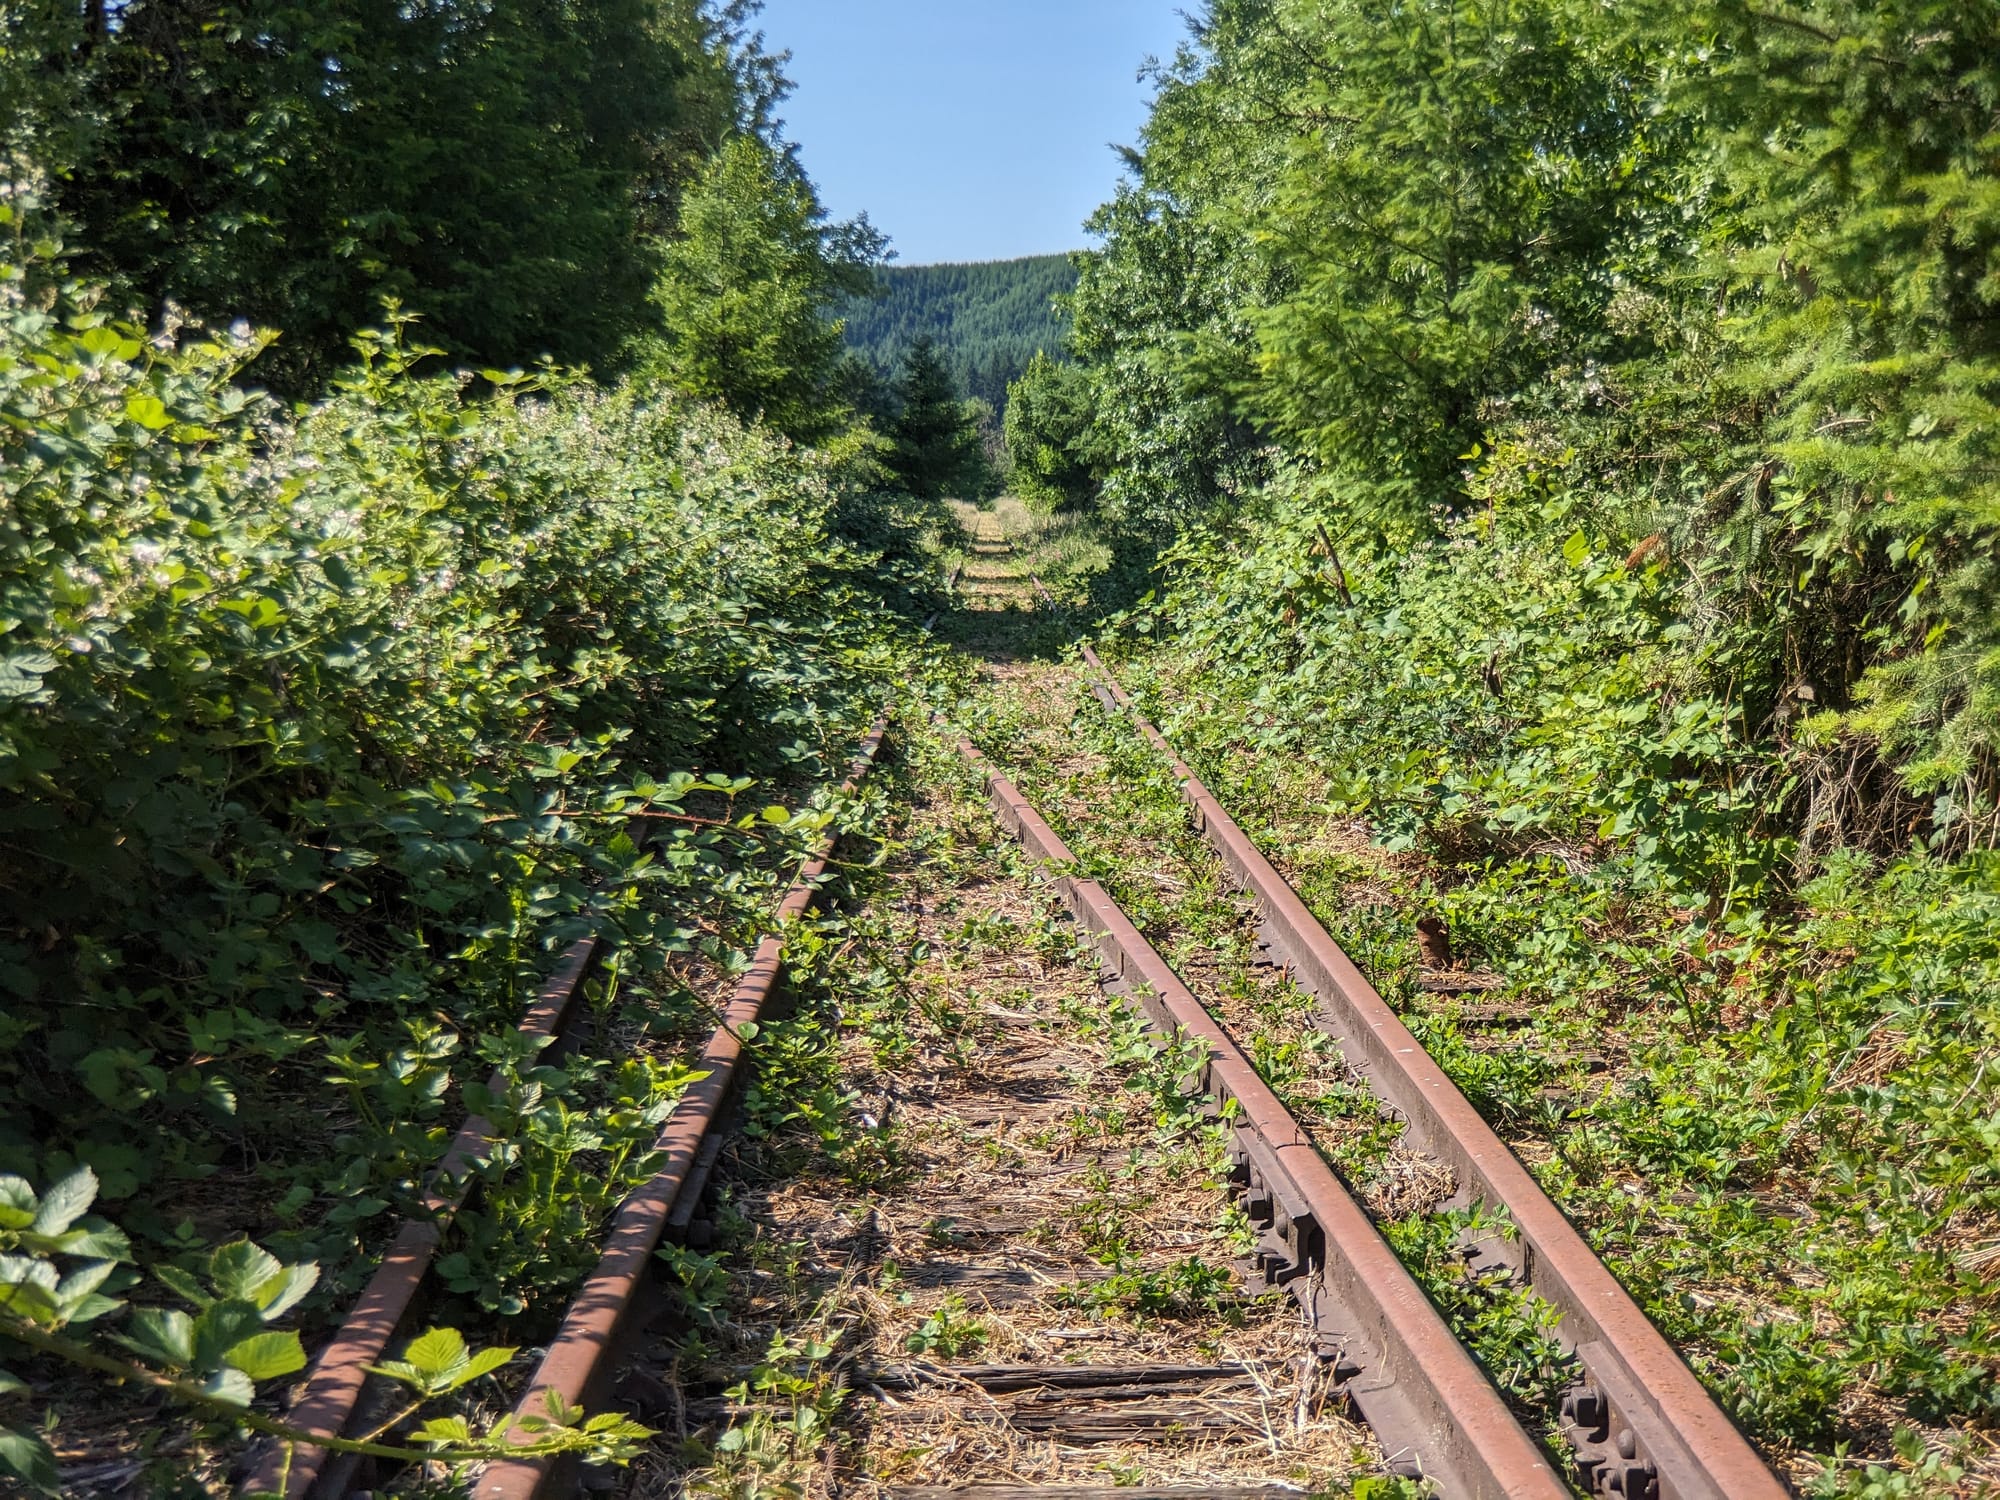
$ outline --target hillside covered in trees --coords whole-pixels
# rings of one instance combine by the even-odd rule
[[[1061,354],[1067,334],[1067,319],[1056,309],[1055,300],[1074,289],[1077,274],[1069,256],[1057,255],[975,264],[880,268],[876,273],[877,296],[845,305],[847,347],[884,375],[895,370],[919,338],[928,336],[936,343],[959,390],[999,411],[1006,405],[1008,384],[1020,377],[1038,352]]]

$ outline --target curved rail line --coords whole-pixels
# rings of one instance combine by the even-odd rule
[[[734,989],[695,1067],[700,1074],[667,1120],[653,1149],[665,1158],[662,1170],[625,1200],[613,1221],[599,1265],[573,1302],[517,1410],[517,1416],[543,1414],[551,1391],[573,1406],[601,1395],[654,1251],[669,1227],[685,1228],[720,1149],[720,1124],[738,1081],[746,1028],[759,1019],[781,976],[784,932],[815,903],[840,835],[829,832],[799,871],[746,973]],[[324,1436],[343,1436],[355,1421],[369,1382],[368,1367],[379,1363],[416,1302],[445,1229],[470,1192],[473,1168],[488,1158],[495,1142],[490,1121],[469,1117],[427,1185],[420,1216],[405,1219],[390,1250],[333,1340],[320,1354],[288,1416],[291,1425]],[[301,1444],[287,1456],[282,1444],[259,1450],[239,1487],[239,1495],[282,1495],[286,1500],[345,1495],[352,1487],[359,1462],[345,1456],[328,1463],[328,1450]],[[595,937],[573,943],[519,1029],[528,1038],[555,1036],[601,945]],[[555,1460],[537,1459],[489,1465],[474,1490],[481,1500],[528,1500],[557,1493],[571,1475]],[[886,710],[864,738],[840,790],[846,796],[858,790],[873,766],[890,722]],[[498,1091],[506,1082],[497,1074],[490,1086]]]
[[[1784,1500],[1787,1491],[1617,1279],[1251,840],[1087,644],[1081,654],[1104,681],[1110,703],[1127,714],[1171,767],[1195,825],[1258,907],[1273,954],[1320,1004],[1322,1022],[1383,1102],[1403,1116],[1411,1143],[1453,1167],[1463,1192],[1509,1212],[1519,1238],[1482,1243],[1481,1254],[1503,1257],[1561,1315],[1556,1335],[1578,1358],[1586,1376],[1563,1399],[1562,1426],[1593,1493],[1622,1500]]]
[[[1433,1480],[1454,1500],[1557,1500],[1571,1492],[1385,1241],[1227,1030],[1212,1017],[1099,883],[1073,875],[1075,855],[1011,782],[962,739],[959,753],[981,773],[1002,825],[1051,870],[1056,886],[1102,959],[1116,989],[1133,996],[1161,1031],[1198,1038],[1209,1050],[1201,1083],[1233,1122],[1232,1156],[1246,1209],[1264,1233],[1255,1259],[1268,1283],[1287,1287],[1306,1311],[1344,1389],[1373,1427],[1393,1468]]]

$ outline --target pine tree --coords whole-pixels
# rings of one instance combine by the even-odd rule
[[[887,465],[910,494],[926,501],[977,494],[984,486],[986,467],[976,413],[962,396],[934,342],[924,335],[913,344],[894,387],[899,411],[889,433],[894,448]]]
[[[794,439],[811,443],[839,425],[841,403],[834,385],[843,332],[827,310],[867,287],[876,246],[862,225],[829,225],[810,183],[789,170],[783,157],[752,137],[728,142],[685,197],[680,235],[669,249],[655,296],[665,323],[664,339],[652,361],[653,373],[677,390],[723,404],[749,421],[761,418]]]

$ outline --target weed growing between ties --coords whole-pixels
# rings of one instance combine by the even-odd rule
[[[1313,999],[1259,958],[1253,905],[1231,887],[1211,850],[1189,824],[1173,780],[1122,717],[1106,711],[1071,669],[1025,670],[988,701],[980,735],[1013,757],[1008,769],[1052,819],[1089,872],[1103,882],[1210,1009],[1241,1039],[1253,1063],[1356,1192],[1449,1321],[1509,1396],[1526,1426],[1563,1454],[1557,1420],[1561,1389],[1575,1370],[1549,1337],[1554,1310],[1495,1271],[1467,1276],[1463,1259],[1442,1249],[1483,1219],[1438,1210],[1458,1187],[1450,1170],[1402,1143],[1402,1122],[1383,1109],[1319,1024]]]
[[[699,1258],[674,1254],[687,1303],[674,1369],[689,1397],[684,1448],[642,1460],[629,1494],[800,1495],[875,1495],[893,1483],[1271,1481],[1349,1488],[1369,1472],[1365,1436],[1337,1413],[1288,1299],[1245,1296],[1229,1265],[1247,1247],[1246,1225],[1225,1194],[1219,1137],[1181,1090],[1193,1056],[1153,1039],[1130,1009],[1100,996],[1068,921],[996,826],[947,743],[912,734],[898,797],[912,808],[841,911],[808,937],[790,1027],[811,1038],[793,1082],[758,1096],[758,1134],[727,1167],[725,1244]],[[1173,1429],[1077,1446],[1031,1397],[982,1393],[954,1372],[991,1364],[1128,1366],[1192,1360],[1252,1372],[1218,1381]]]
[[[1353,609],[1316,605],[1312,626],[1283,646],[1242,622],[1209,581],[1170,601],[1178,644],[1126,666],[1180,747],[1483,1112],[1497,1124],[1750,1433],[1812,1492],[1946,1494],[1974,1490],[1996,1472],[1991,1427],[2000,1414],[2000,1150],[1987,1079],[2000,1041],[2000,867],[1992,855],[1811,853],[1755,844],[1775,809],[1749,799],[1776,763],[1701,722],[1697,704],[1642,757],[1629,750],[1673,642],[1657,638],[1659,596],[1673,585],[1651,562],[1600,557],[1586,541],[1550,556],[1524,521],[1474,548],[1463,538],[1398,563],[1345,560]],[[1462,628],[1497,598],[1507,610],[1506,710],[1482,679],[1500,642]],[[1271,557],[1257,551],[1219,569],[1224,588],[1264,587]],[[1434,973],[1414,937],[1420,917],[1449,933],[1451,969]],[[1477,971],[1502,984],[1458,1000],[1420,986]],[[1616,643],[1623,665],[1608,679],[1593,663]],[[1271,674],[1272,651],[1295,662],[1293,675]]]

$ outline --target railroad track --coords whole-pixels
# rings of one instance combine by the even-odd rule
[[[1382,1103],[1404,1121],[1408,1143],[1451,1168],[1465,1200],[1505,1209],[1517,1233],[1467,1246],[1468,1259],[1500,1265],[1558,1312],[1557,1336],[1579,1361],[1584,1377],[1565,1393],[1559,1417],[1586,1489],[1630,1500],[1783,1500],[1785,1488],[1586,1242],[1169,742],[1087,643],[1080,649],[1101,702],[1129,720],[1171,768],[1193,823],[1257,907],[1266,954],[1318,1003],[1322,1025]],[[1065,874],[1058,879],[1078,919],[1095,935],[1108,970],[1149,990],[1159,1020],[1215,1042],[1209,1086],[1244,1103],[1242,1161],[1247,1195],[1273,1226],[1274,1275],[1295,1284],[1310,1273],[1336,1286],[1373,1274],[1374,1234],[1351,1229],[1356,1210],[1336,1180],[1305,1189],[1321,1168],[1316,1152],[1272,1152],[1271,1139],[1297,1126],[1286,1117],[1263,1127],[1235,1089],[1241,1053],[1148,947],[1130,951],[1136,933],[1097,885]],[[1429,1389],[1425,1404],[1435,1417],[1465,1374],[1456,1361],[1418,1359],[1366,1300],[1344,1306],[1315,1288],[1301,1302],[1332,1343],[1369,1351],[1355,1377]],[[1441,1479],[1471,1470],[1476,1493],[1526,1493],[1506,1486],[1529,1477],[1511,1439],[1468,1461],[1479,1440],[1453,1422],[1414,1442],[1426,1474]],[[1029,849],[1058,869],[1074,867],[1075,858],[1004,777],[991,776],[995,806]],[[1401,1433],[1399,1412],[1370,1424]],[[1045,604],[1057,605],[1042,579],[1030,579]],[[1355,1386],[1355,1400],[1368,1412],[1366,1385]]]
[[[576,1296],[516,1408],[517,1419],[545,1414],[552,1394],[571,1407],[595,1404],[608,1390],[651,1285],[647,1270],[662,1239],[687,1235],[722,1145],[722,1124],[741,1079],[745,1033],[754,1030],[782,975],[784,932],[816,902],[837,838],[830,833],[801,868],[695,1064],[699,1076],[669,1116],[653,1149],[665,1159],[655,1176],[624,1202],[609,1229],[599,1264]],[[406,1220],[359,1301],[316,1359],[287,1415],[289,1425],[330,1438],[347,1437],[380,1416],[387,1392],[370,1373],[400,1334],[408,1334],[444,1231],[470,1191],[473,1170],[496,1146],[492,1125],[475,1115],[465,1121],[428,1185],[417,1216]],[[281,1495],[286,1500],[320,1500],[372,1492],[383,1477],[371,1459],[314,1446],[269,1446],[254,1456],[239,1485],[238,1495]],[[587,937],[569,948],[519,1029],[526,1039],[557,1038],[601,946]],[[578,1476],[564,1461],[536,1458],[489,1466],[477,1483],[480,1500],[522,1500],[577,1492]],[[889,724],[885,713],[862,742],[841,792],[857,792],[875,762]]]
[[[1280,1426],[1303,1434],[1331,1396],[1366,1419],[1385,1467],[1454,1500],[1557,1500],[1574,1492],[1556,1460],[1535,1441],[1222,1022],[1203,1005],[1016,786],[967,739],[956,750],[980,780],[995,816],[1052,884],[1098,964],[1097,983],[1195,1061],[1184,1086],[1224,1123],[1232,1189],[1257,1236],[1244,1275],[1296,1304],[1295,1394],[1279,1395],[1271,1360],[1053,1356],[993,1365],[865,1362],[845,1371],[884,1424],[915,1421],[909,1407],[943,1399],[993,1429],[1068,1446],[1220,1443],[1260,1426],[1281,1458]],[[1405,1121],[1410,1144],[1451,1168],[1464,1199],[1506,1209],[1519,1235],[1467,1246],[1468,1260],[1502,1266],[1561,1313],[1558,1332],[1585,1374],[1564,1399],[1561,1424],[1585,1490],[1611,1500],[1782,1500],[1784,1489],[1568,1222],[1087,646],[1095,692],[1168,760],[1196,824],[1260,914],[1269,957],[1318,1002],[1324,1026],[1382,1103]],[[735,991],[697,1066],[705,1072],[662,1131],[663,1170],[620,1208],[602,1254],[518,1402],[520,1416],[542,1410],[552,1393],[568,1406],[598,1406],[635,1353],[632,1335],[646,1320],[655,1249],[689,1232],[718,1159],[727,1104],[741,1076],[744,1027],[761,1014],[779,979],[783,939],[774,931]],[[408,1328],[441,1227],[462,1200],[468,1167],[491,1147],[489,1126],[467,1120],[418,1219],[406,1225],[351,1319],[317,1361],[290,1421],[332,1437],[366,1425],[371,1402],[368,1370]],[[1290,1482],[1198,1486],[874,1485],[886,1500],[1082,1500],[1175,1495],[1260,1500],[1301,1493]],[[355,1459],[314,1450],[264,1455],[243,1488],[301,1500],[346,1499],[380,1481]],[[1042,1294],[1060,1278],[972,1253],[918,1268],[941,1286],[993,1303]],[[1015,1119],[1020,1088],[1063,1109],[1061,1070],[1011,1035],[986,1103],[997,1141]],[[526,1459],[488,1466],[471,1489],[478,1500],[549,1500],[581,1494],[585,1478],[558,1462]],[[588,940],[568,952],[522,1029],[554,1035],[594,956]],[[832,851],[829,842],[808,862],[779,911],[778,932],[811,906]],[[673,1393],[680,1422],[728,1420],[730,1401]],[[972,1214],[972,1241],[1001,1243],[1022,1227]],[[855,789],[874,762],[887,722],[865,741],[846,786]],[[1072,1297],[1092,1273],[1072,1263],[1057,1291]],[[1051,1167],[1050,1204],[1066,1203]]]

